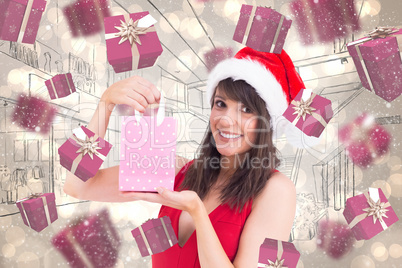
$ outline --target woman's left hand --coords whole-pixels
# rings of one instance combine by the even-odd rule
[[[121,192],[121,195],[131,199],[137,200],[141,200],[155,203],[159,203],[165,206],[168,206],[177,209],[181,210],[186,211],[191,214],[197,210],[202,202],[197,193],[193,191],[186,190],[178,192],[179,191],[171,191],[163,187],[158,187],[157,189],[158,193],[129,192]]]

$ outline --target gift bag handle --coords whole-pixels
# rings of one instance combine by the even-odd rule
[[[165,100],[164,95],[162,90],[161,92],[161,97],[157,113],[156,118],[157,116],[157,126],[159,126],[164,121],[165,115]],[[141,118],[141,117],[140,113],[136,110],[135,111],[135,117],[137,122],[139,123]]]

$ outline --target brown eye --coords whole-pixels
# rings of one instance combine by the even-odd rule
[[[246,113],[252,113],[253,111],[247,107],[243,107],[242,110],[243,111]]]
[[[225,105],[222,101],[219,100],[215,101],[215,105],[219,107],[224,107],[224,105]]]

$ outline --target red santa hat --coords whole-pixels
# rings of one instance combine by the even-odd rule
[[[209,75],[207,85],[207,99],[211,105],[211,99],[219,82],[230,77],[234,80],[243,80],[253,87],[261,98],[265,101],[267,109],[271,117],[271,123],[274,133],[273,137],[279,138],[285,131],[288,138],[292,137],[298,139],[303,136],[302,132],[293,126],[289,126],[289,122],[282,115],[292,101],[301,89],[306,88],[300,76],[297,72],[292,61],[286,52],[282,50],[281,54],[276,54],[257,51],[246,46],[238,52],[233,58],[227,59],[221,62],[213,69]],[[299,142],[292,143],[300,148]],[[311,139],[305,136],[304,139]]]

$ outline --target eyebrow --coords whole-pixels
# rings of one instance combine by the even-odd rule
[[[222,98],[220,99],[226,100],[223,96],[217,95],[214,96],[220,98]]]

